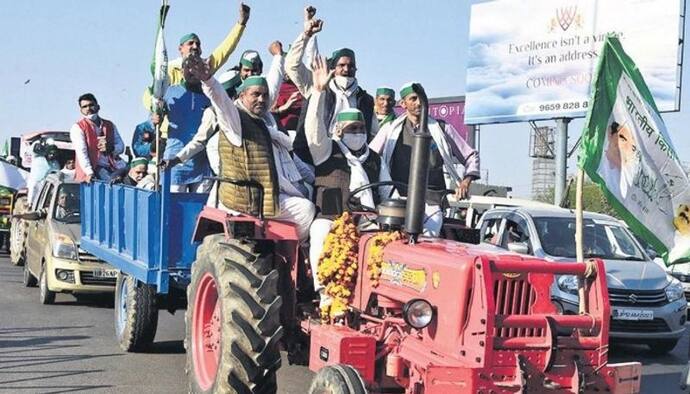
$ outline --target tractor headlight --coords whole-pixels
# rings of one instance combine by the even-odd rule
[[[407,324],[417,329],[422,329],[428,326],[434,318],[434,309],[428,301],[421,299],[413,299],[404,304],[403,309],[403,318]]]
[[[669,302],[673,302],[684,297],[684,290],[682,284],[677,279],[673,278],[671,282],[665,289],[666,295]]]
[[[576,276],[572,275],[563,275],[557,278],[557,282],[559,289],[565,292],[572,294],[577,294],[578,290],[578,280]]]
[[[54,236],[52,248],[53,256],[59,258],[73,260],[77,260],[78,256],[77,248],[71,238],[67,236],[58,234]]]

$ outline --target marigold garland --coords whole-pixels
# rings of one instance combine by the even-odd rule
[[[321,320],[328,321],[345,314],[347,310],[355,282],[358,265],[358,246],[359,236],[351,214],[346,211],[334,221],[330,231],[326,238],[323,251],[320,257],[317,273],[317,277],[325,289],[325,293],[332,298],[332,302],[328,305],[321,306]]]
[[[395,232],[383,232],[376,235],[369,241],[371,245],[369,255],[369,259],[367,263],[369,277],[373,287],[377,287],[379,283],[379,279],[381,275],[381,269],[383,261],[383,253],[386,246],[390,243],[397,240],[402,239],[402,233],[397,231]]]

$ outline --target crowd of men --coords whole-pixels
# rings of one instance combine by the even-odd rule
[[[169,171],[172,192],[209,193],[209,203],[232,212],[257,213],[260,205],[265,216],[294,222],[301,240],[310,240],[310,260],[314,273],[327,234],[334,218],[345,210],[350,191],[368,184],[391,180],[405,185],[408,180],[413,137],[420,126],[421,103],[410,82],[399,89],[398,100],[404,112],[399,116],[395,115],[396,91],[388,87],[377,88],[373,97],[358,84],[356,54],[349,48],[336,49],[328,59],[320,55],[316,36],[323,30],[323,21],[315,18],[316,11],[312,6],[305,9],[303,29],[285,53],[282,44],[276,41],[270,45],[271,63],[265,76],[262,59],[256,50],[244,50],[237,65],[214,78],[238,45],[249,19],[250,8],[242,3],[239,19],[223,41],[207,58],[202,58],[201,39],[192,32],[179,39],[179,58],[170,62],[168,71],[170,83],[161,105],[155,105],[149,91],[144,96],[145,107],[165,109],[152,112],[149,119],[136,127],[131,145],[133,156],[128,163],[120,159],[125,147],[114,123],[100,117],[97,98],[88,93],[79,97],[78,102],[82,117],[71,128],[70,135],[75,151],[74,179],[86,183],[96,179],[153,189],[157,185],[156,170]],[[450,124],[430,119],[428,127],[433,140],[429,165],[429,187],[440,191],[427,193],[425,230],[432,235],[440,233],[443,216],[441,205],[448,187],[454,189],[458,198],[467,197],[471,182],[479,177],[479,157]],[[406,196],[405,186],[384,186],[366,189],[354,196],[361,206],[374,208],[379,201],[395,195]],[[243,179],[260,182],[264,190],[263,201],[258,201],[258,193],[248,193],[247,188],[225,182],[215,183],[208,179],[214,174],[222,178]],[[464,173],[458,172],[456,164],[464,165]]]

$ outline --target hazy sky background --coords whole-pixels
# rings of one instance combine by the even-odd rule
[[[159,4],[159,0],[102,0],[18,1],[0,0],[0,32],[3,39],[3,53],[0,75],[3,85],[0,95],[0,141],[30,131],[50,129],[67,130],[79,117],[76,98],[84,92],[94,92],[101,105],[101,116],[115,121],[125,142],[129,144],[134,127],[148,116],[141,102],[142,90],[151,83],[150,68]],[[246,49],[258,49],[268,69],[269,55],[266,47],[274,40],[281,40],[287,48],[302,29],[302,7],[312,3],[318,10],[317,16],[325,20],[324,31],[319,34],[319,43],[322,53],[330,54],[333,49],[348,46],[356,51],[359,84],[373,94],[377,86],[388,85],[397,89],[407,81],[416,80],[422,83],[430,97],[454,96],[464,94],[470,7],[475,1],[352,0],[348,1],[248,1],[252,9],[250,21],[237,49],[224,68],[237,64],[239,55]],[[482,174],[490,183],[513,186],[515,196],[530,196],[531,160],[528,156],[529,126],[525,123],[482,126],[480,134]],[[238,0],[170,0],[171,7],[166,28],[166,41],[171,59],[176,57],[179,37],[194,30],[201,37],[204,54],[208,55],[225,36],[238,19]],[[688,94],[686,88],[682,94],[681,111],[662,115],[681,160],[690,161],[689,115],[687,109]],[[574,144],[581,131],[583,120],[570,122],[570,145]],[[543,121],[540,125],[550,125],[553,121]],[[575,169],[571,159],[569,173]]]

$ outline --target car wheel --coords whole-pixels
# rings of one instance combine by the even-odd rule
[[[36,279],[30,272],[28,268],[28,264],[23,265],[23,283],[25,287],[35,287],[37,283]]]
[[[679,341],[679,339],[661,339],[657,340],[651,341],[648,345],[652,354],[659,355],[663,355],[671,352],[675,348]]]
[[[41,304],[48,305],[53,304],[55,300],[56,293],[48,289],[47,274],[44,267],[41,271],[39,283],[39,295]]]

